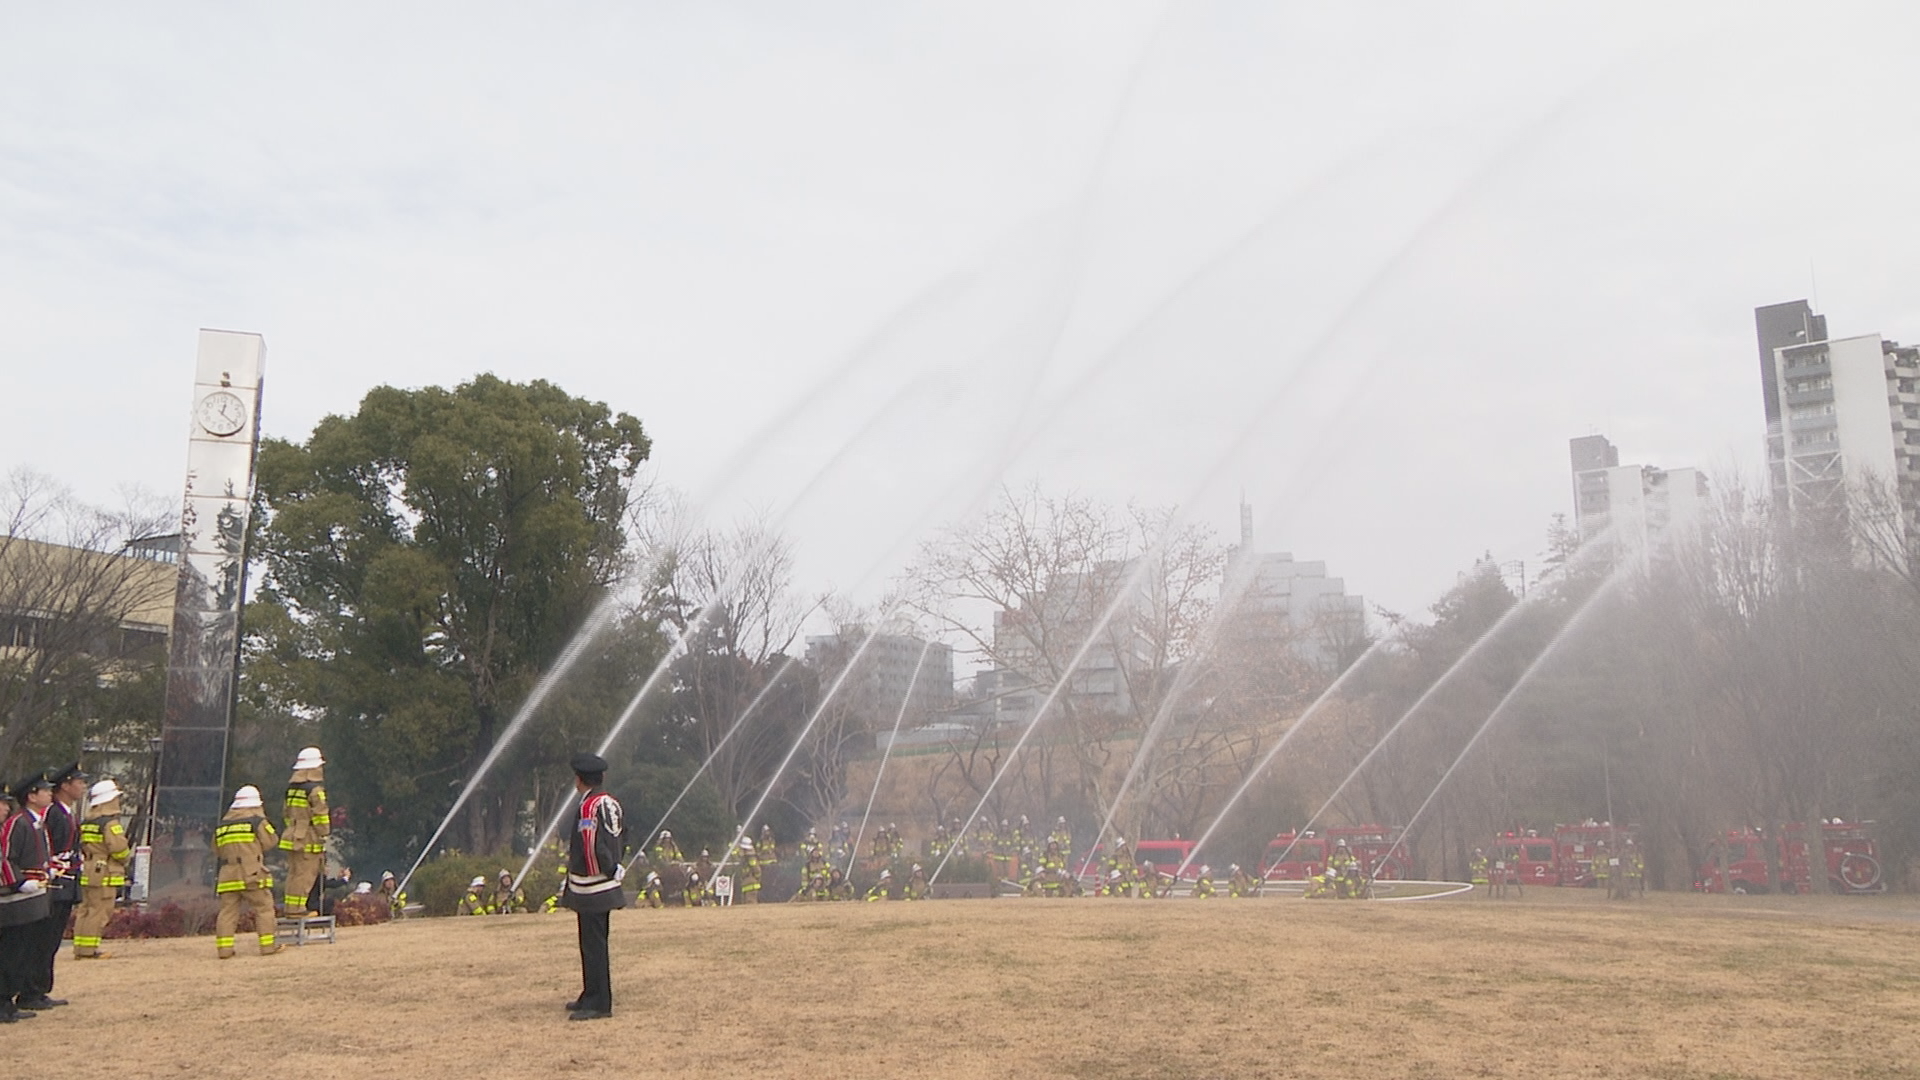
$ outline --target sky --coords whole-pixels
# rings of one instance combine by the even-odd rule
[[[871,602],[935,530],[978,512],[1003,485],[1176,507],[1234,539],[1242,496],[1254,505],[1257,547],[1320,560],[1371,603],[1420,612],[1482,553],[1537,562],[1551,514],[1571,510],[1567,439],[1603,432],[1629,462],[1757,475],[1764,427],[1751,309],[1810,296],[1835,333],[1920,339],[1919,93],[1913,88],[1920,5],[1098,3],[662,4],[9,5],[0,37],[0,469],[39,469],[100,502],[127,488],[181,489],[197,328],[253,330],[267,339],[264,432],[296,441],[378,385],[452,385],[481,372],[555,383],[641,417],[655,443],[651,474],[720,524],[764,514],[793,536],[802,587]]]

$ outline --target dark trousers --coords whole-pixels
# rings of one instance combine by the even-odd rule
[[[583,1009],[610,1012],[612,1008],[609,950],[610,911],[577,912],[579,948],[582,962],[583,988],[579,1000]]]
[[[36,994],[33,984],[38,962],[39,922],[0,928],[0,1012],[12,1012],[16,998],[31,998]]]
[[[32,992],[39,996],[50,995],[54,985],[54,972],[56,958],[61,948],[72,910],[76,906],[74,902],[55,901],[50,904],[51,912],[50,917],[33,925],[39,934],[38,945],[42,952],[37,959],[38,965],[31,973]]]

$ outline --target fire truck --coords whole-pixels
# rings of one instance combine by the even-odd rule
[[[1409,877],[1410,867],[1405,847],[1399,843],[1401,837],[1399,829],[1386,829],[1374,823],[1357,826],[1331,828],[1327,830],[1327,837],[1336,847],[1343,839],[1370,880],[1403,880]]]
[[[1132,847],[1136,864],[1151,864],[1160,875],[1171,878],[1183,864],[1188,864],[1179,874],[1178,880],[1187,882],[1198,881],[1200,863],[1192,858],[1195,847],[1195,842],[1182,839],[1167,840],[1141,840]]]
[[[1534,830],[1512,830],[1497,835],[1486,851],[1490,865],[1504,863],[1509,871],[1509,882],[1550,888],[1561,884],[1561,867],[1557,845],[1552,837],[1542,837]]]
[[[1557,885],[1582,888],[1594,886],[1593,860],[1605,845],[1609,858],[1618,858],[1627,845],[1635,841],[1635,829],[1590,820],[1579,824],[1555,826],[1554,841]]]
[[[1834,819],[1822,823],[1828,879],[1833,892],[1856,895],[1885,892],[1886,886],[1876,847],[1868,829],[1872,822],[1850,822]],[[1721,860],[1709,858],[1694,882],[1696,891],[1747,894],[1768,892],[1768,859],[1770,838],[1755,829],[1730,830],[1721,841],[1724,849],[1724,874]],[[1806,893],[1811,889],[1810,855],[1805,826],[1797,821],[1780,828],[1773,854],[1779,859],[1782,892]]]
[[[1303,881],[1316,876],[1324,871],[1332,846],[1331,839],[1309,830],[1303,833],[1290,831],[1279,833],[1268,845],[1261,862],[1260,873],[1265,881]]]

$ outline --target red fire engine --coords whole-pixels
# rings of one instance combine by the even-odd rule
[[[1875,844],[1868,831],[1869,822],[1849,822],[1833,819],[1821,825],[1830,887],[1837,893],[1862,894],[1885,892],[1886,886]],[[1720,860],[1709,858],[1695,881],[1696,890],[1709,892],[1762,893],[1768,891],[1768,838],[1754,829],[1730,830],[1723,839],[1725,873]],[[1779,861],[1782,891],[1804,893],[1811,890],[1809,846],[1804,825],[1797,822],[1782,827],[1775,854]]]
[[[1165,877],[1171,877],[1185,863],[1185,870],[1180,872],[1178,880],[1191,882],[1198,880],[1200,863],[1192,858],[1195,846],[1194,842],[1181,839],[1168,840],[1142,840],[1134,845],[1133,852],[1136,864],[1151,864],[1157,873]]]
[[[1400,844],[1400,830],[1383,828],[1375,823],[1357,826],[1331,828],[1327,830],[1327,838],[1336,846],[1344,840],[1366,874],[1371,880],[1404,880],[1409,876],[1410,866],[1405,846]]]
[[[1268,845],[1260,869],[1263,879],[1270,881],[1303,881],[1323,873],[1331,847],[1331,840],[1310,830],[1304,833],[1290,832],[1279,833]]]
[[[1542,837],[1534,830],[1506,832],[1496,836],[1486,852],[1491,871],[1494,864],[1504,863],[1509,870],[1509,882],[1546,887],[1561,885],[1560,864],[1556,844],[1552,838]]]
[[[1619,859],[1624,848],[1635,842],[1635,829],[1589,820],[1581,824],[1556,826],[1554,833],[1556,870],[1559,886],[1592,887],[1595,883],[1592,865],[1594,859],[1604,848],[1608,858]]]

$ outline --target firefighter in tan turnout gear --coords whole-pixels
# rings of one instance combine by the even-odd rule
[[[298,752],[286,794],[284,809],[284,831],[279,843],[279,848],[287,853],[287,875],[284,894],[284,908],[287,918],[300,918],[305,915],[309,896],[324,864],[325,843],[330,831],[330,816],[325,792],[322,786],[324,762],[318,747],[307,747]]]
[[[75,959],[106,958],[109,954],[100,951],[101,937],[113,913],[118,890],[127,883],[127,862],[133,854],[121,820],[121,791],[112,779],[103,779],[93,785],[88,794],[89,811],[79,830],[82,859],[80,874],[81,899],[75,919],[73,938]]]
[[[276,833],[264,817],[262,796],[256,787],[249,785],[241,787],[214,832],[214,851],[219,864],[216,887],[219,903],[216,931],[217,954],[223,960],[235,954],[235,936],[243,904],[252,911],[261,955],[271,955],[282,950],[275,940],[276,925],[271,876],[265,865],[265,854],[276,846]]]

